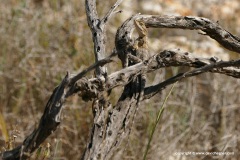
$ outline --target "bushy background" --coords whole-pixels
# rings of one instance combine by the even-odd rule
[[[59,83],[68,70],[71,73],[77,73],[94,62],[91,34],[87,24],[83,0],[1,0],[0,11],[0,115],[0,143],[1,151],[7,150],[21,143],[28,134],[37,126],[47,101],[53,90]],[[165,159],[203,159],[205,156],[175,156],[174,152],[183,151],[225,151],[234,152],[235,155],[216,158],[237,159],[240,149],[240,139],[239,135],[240,129],[240,81],[227,76],[208,73],[179,82],[175,88],[166,105],[167,106],[153,139],[148,157],[152,160]],[[133,14],[137,13],[165,15],[186,15],[203,16],[219,23],[233,34],[240,35],[240,0],[234,0],[132,0],[124,0],[120,8],[124,12],[113,17],[108,25],[107,54],[114,48],[114,39],[116,31],[123,21]],[[50,150],[49,157],[41,152],[40,157],[47,159],[79,159],[85,148],[92,122],[91,103],[85,103],[77,95],[68,99],[64,108],[61,125],[42,145],[42,150]],[[208,37],[198,34],[198,31],[186,31],[174,29],[149,29],[149,37],[151,52],[157,52],[164,49],[172,49],[179,48],[193,53],[197,56],[205,57],[216,56],[226,60],[239,58],[238,55],[224,49]],[[143,103],[138,112],[129,140],[125,140],[111,159],[142,159],[153,124],[156,118],[156,113],[169,90],[168,89]],[[148,84],[155,84],[179,72],[190,70],[185,67],[161,69],[149,75]],[[100,16],[104,15],[115,1],[113,0],[107,1],[97,1],[98,12]],[[120,87],[113,90],[110,98],[112,103],[116,103],[122,88]],[[110,73],[120,69],[120,62],[108,65]],[[36,152],[31,158],[36,160]],[[87,76],[92,77],[93,72]],[[205,157],[206,160],[213,157]]]

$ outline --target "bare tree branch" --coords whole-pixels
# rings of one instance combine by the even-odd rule
[[[183,79],[201,74],[207,72],[212,72],[225,74],[236,78],[240,78],[240,69],[230,70],[225,70],[224,67],[232,67],[236,66],[239,67],[240,65],[240,60],[234,60],[230,61],[221,61],[214,63],[209,64],[205,64],[204,66],[203,62],[201,65],[203,65],[202,67],[183,73],[181,73],[162,82],[156,85],[148,87],[146,87],[144,91],[145,95],[144,99],[148,99],[150,98],[160,91],[164,89],[165,87]]]
[[[12,150],[4,152],[2,155],[2,159],[5,160],[16,160],[20,159],[22,160],[27,159],[30,157],[31,153],[35,151],[44,140],[58,128],[56,127],[60,124],[60,120],[62,108],[64,101],[65,101],[68,90],[67,86],[69,83],[69,74],[67,74],[65,78],[64,78],[59,86],[55,88],[46,106],[43,114],[40,120],[40,122],[37,129],[36,129],[24,140],[23,144],[19,146]]]
[[[94,121],[91,132],[91,136],[85,151],[81,159],[110,159],[113,152],[125,137],[129,134],[131,121],[137,108],[137,100],[140,93],[136,79],[138,75],[154,71],[160,68],[175,66],[187,66],[197,68],[185,73],[181,73],[165,81],[153,86],[145,87],[144,93],[145,99],[151,97],[167,86],[177,81],[203,73],[208,72],[218,73],[238,78],[240,78],[240,60],[230,61],[220,61],[217,57],[205,58],[198,58],[193,56],[189,53],[178,50],[171,51],[165,50],[144,61],[131,66],[125,65],[128,61],[130,49],[133,44],[133,40],[131,36],[134,28],[133,19],[142,19],[145,23],[147,27],[164,28],[199,29],[203,31],[209,36],[214,39],[227,49],[240,53],[240,39],[224,29],[217,23],[212,22],[206,18],[194,17],[169,16],[135,15],[126,20],[118,30],[115,39],[116,50],[108,57],[104,59],[105,55],[105,25],[114,12],[114,10],[118,7],[122,0],[118,0],[101,21],[98,16],[96,8],[96,0],[87,0],[85,1],[88,24],[91,30],[94,44],[95,63],[80,73],[70,78],[68,73],[59,86],[55,88],[46,106],[38,127],[24,140],[23,144],[12,150],[3,153],[1,157],[5,160],[12,159],[27,159],[30,155],[49,135],[55,131],[60,122],[60,118],[63,104],[66,98],[74,94],[78,93],[85,101],[94,100],[93,107]],[[117,86],[124,86],[124,90],[117,103],[114,108],[104,97],[104,92],[107,92]],[[107,76],[106,71],[105,64],[113,61],[116,51],[125,68]],[[84,77],[87,73],[96,68],[96,78],[88,79]]]
[[[214,68],[210,70],[207,70],[210,72],[223,74],[237,78],[240,78],[239,76],[240,68],[239,70],[239,65],[237,62],[239,60],[237,60],[232,63],[233,61],[223,61],[220,59],[216,57],[204,58],[192,56],[194,55],[188,52],[184,52],[178,49],[179,50],[166,50],[156,55],[155,55],[161,63],[165,65],[165,67],[174,66],[187,66],[197,68],[213,64],[217,64],[221,62],[225,64],[227,66],[218,66],[218,65]],[[153,68],[155,67],[154,65]]]
[[[100,60],[89,67],[78,74],[71,78],[71,80],[70,84],[74,85],[72,84],[74,84],[89,72],[96,68],[100,66],[104,66],[106,64],[114,61],[114,56],[116,56],[116,52],[114,49],[111,55],[110,53],[110,57],[109,55],[108,57],[101,60]]]
[[[103,25],[103,28],[104,26],[114,13],[114,12],[119,5],[121,4],[122,0],[117,0],[117,1],[111,8],[101,21],[101,25]]]
[[[132,45],[132,42],[131,37],[134,27],[133,20],[136,19],[142,19],[145,23],[147,27],[160,28],[169,28],[184,29],[197,30],[201,30],[207,34],[205,35],[207,35],[214,39],[225,48],[235,52],[240,53],[240,38],[231,34],[231,33],[222,28],[218,23],[213,22],[206,18],[189,16],[162,16],[142,15],[138,14],[131,17],[123,23],[123,24],[118,30],[116,36],[115,43],[117,51],[121,53],[124,47],[121,46]],[[120,59],[124,59],[121,56],[120,57]]]
[[[108,80],[104,89],[108,90],[119,85],[126,86],[123,93],[115,107],[113,107],[109,104],[107,107],[95,108],[95,116],[93,127],[91,133],[91,138],[87,148],[83,156],[83,159],[90,159],[96,157],[103,157],[100,159],[109,159],[113,153],[116,148],[129,133],[131,127],[129,127],[130,123],[134,116],[136,110],[138,91],[132,83],[134,83],[131,78],[135,77],[140,74],[144,72],[149,72],[157,69],[162,67],[171,66],[180,66],[179,62],[180,63],[184,64],[183,59],[177,63],[174,58],[176,56],[167,56],[169,51],[160,53],[150,59],[149,62],[143,62],[126,68],[118,72],[109,75]],[[224,73],[221,69],[223,67],[236,66],[240,66],[240,60],[223,62],[223,61],[218,62],[214,62],[209,64],[196,58],[190,65],[195,67],[204,66],[195,70],[180,74],[165,81],[155,86],[147,87],[144,92],[145,96],[144,98],[150,98],[162,89],[167,86],[171,84],[184,78],[189,77],[203,73],[209,71]],[[228,71],[225,73],[234,73],[234,77],[240,77],[240,70],[236,69],[232,71],[227,69]],[[186,60],[185,65],[189,67],[189,62],[190,61]],[[93,86],[88,88],[94,88],[93,81],[91,81]],[[85,89],[82,88],[78,90],[81,92]],[[103,121],[105,117],[105,124]],[[89,95],[95,95],[93,94],[86,94]],[[213,62],[210,59],[209,62]],[[84,86],[82,83],[80,86]],[[101,136],[98,134],[101,133]]]
[[[104,45],[105,40],[105,36],[103,28],[100,28],[100,20],[97,13],[96,6],[96,0],[86,0],[85,3],[86,13],[89,27],[90,27],[92,34],[92,38],[94,43],[94,47],[95,61],[96,62],[104,58],[105,50],[105,43]],[[103,73],[106,73],[106,69],[105,67],[101,68],[100,66],[96,68],[96,75],[97,77],[101,77]]]
[[[95,58],[95,62],[97,62],[102,59],[106,57],[105,53],[106,35],[105,33],[106,31],[105,25],[106,23],[109,19],[113,12],[120,4],[122,0],[118,0],[111,8],[104,18],[101,21],[100,19],[97,12],[96,7],[96,0],[87,0],[85,1],[87,20],[88,20],[88,24],[90,28],[92,33],[92,37],[94,44],[94,50]],[[98,66],[96,69],[96,75],[97,77],[101,77],[102,75],[106,74],[107,70],[106,67],[102,67]]]
[[[142,15],[143,19],[148,27],[161,28],[173,28],[184,29],[197,30],[201,30],[204,32],[213,39],[215,40],[225,48],[235,52],[240,53],[240,38],[231,34],[231,33],[224,29],[217,23],[213,22],[206,18],[190,16],[184,16],[186,17],[180,16],[153,16],[150,18],[147,16]]]
[[[107,91],[119,86],[124,86],[129,83],[130,83],[133,77],[137,77],[140,74],[145,73],[149,73],[158,69],[168,67],[172,67],[185,66],[197,68],[203,68],[200,73],[209,72],[218,73],[237,78],[240,78],[240,60],[230,61],[222,61],[216,57],[205,58],[193,57],[190,53],[177,50],[165,50],[155,55],[148,60],[126,68],[111,74],[106,78],[107,80],[102,87],[98,84],[101,84],[97,78],[93,78],[88,80],[81,80],[77,82],[78,90],[75,90],[81,95],[85,97],[87,96],[90,101],[93,97],[97,97],[94,93],[101,88],[105,91]],[[160,85],[160,89],[155,86],[145,88],[145,100],[152,89],[160,90],[166,87],[165,82],[162,82],[164,85]],[[186,76],[182,78],[185,78],[192,74],[186,73]],[[173,78],[178,81],[182,79]],[[90,92],[89,88],[93,89]],[[88,95],[94,96],[92,97]],[[167,85],[174,83],[174,82]],[[191,71],[194,72],[196,71]]]
[[[87,79],[83,77],[86,73],[95,67],[106,63],[112,61],[113,54],[105,59],[102,60],[75,76],[71,78],[67,75],[59,86],[54,91],[47,104],[38,128],[30,135],[25,139],[22,145],[10,151],[4,152],[2,159],[11,159],[14,157],[18,157],[22,156],[22,159],[26,158],[54,131],[55,131],[60,122],[61,109],[66,98],[74,94],[78,93],[84,100],[88,101],[98,97],[102,93],[118,86],[124,86],[127,84],[131,83],[131,77],[135,77],[140,74],[143,73],[151,72],[160,68],[174,66],[183,66],[196,67],[197,69],[184,73],[182,73],[169,79],[154,86],[146,87],[144,91],[144,99],[151,97],[164,88],[169,85],[184,78],[194,76],[206,72],[211,72],[223,74],[237,78],[240,78],[240,68],[240,60],[230,61],[221,61],[216,58],[212,57],[208,59],[206,58],[197,58],[186,52],[182,52],[178,50],[172,51],[166,50],[155,55],[148,60],[126,68],[111,74],[107,77],[107,81],[103,83],[97,78]],[[128,130],[127,126],[135,110],[134,109],[136,97],[131,94],[134,94],[128,91],[123,94],[118,104],[117,104],[112,111],[109,102],[107,107],[103,107],[101,111],[96,106],[95,115],[98,123],[93,124],[99,126],[103,125],[98,121],[100,120],[99,115],[104,119],[110,115],[109,123],[113,124],[109,126],[105,133],[111,132],[117,135],[111,137],[108,141],[120,143],[120,139],[125,137]],[[120,127],[118,132],[113,132],[112,128]],[[122,118],[112,118],[115,117],[119,117],[120,114]],[[123,104],[126,107],[122,107]],[[111,151],[109,150],[104,153]],[[97,132],[92,132],[96,134]]]

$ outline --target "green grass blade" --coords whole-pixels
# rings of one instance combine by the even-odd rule
[[[161,107],[158,112],[157,118],[154,124],[149,140],[145,151],[143,160],[146,160],[147,154],[149,150],[150,146],[153,136],[154,133],[157,125],[159,122],[163,112],[165,108],[165,104],[167,101],[172,91],[175,86],[175,84],[178,82],[175,82],[172,86],[168,94],[165,98],[163,104],[162,103]]]

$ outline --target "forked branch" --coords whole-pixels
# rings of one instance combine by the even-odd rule
[[[133,19],[142,19],[147,27],[162,28],[171,28],[197,30],[202,30],[207,35],[214,39],[225,48],[235,52],[240,53],[240,39],[224,29],[217,23],[211,21],[205,18],[196,17],[168,16],[138,15],[133,16],[124,22],[122,26],[118,29],[115,40],[116,48],[110,56],[105,59],[105,26],[107,22],[121,2],[123,0],[118,0],[102,20],[99,18],[96,10],[96,0],[86,0],[86,12],[88,20],[88,24],[91,30],[94,44],[94,50],[96,63],[91,66],[82,72],[70,78],[68,73],[57,88],[53,92],[46,106],[38,126],[24,141],[23,144],[12,150],[4,152],[1,157],[5,160],[14,159],[27,159],[51,133],[55,131],[60,122],[60,118],[62,109],[65,99],[74,94],[78,93],[85,101],[89,101],[95,99],[94,108],[94,121],[91,132],[91,136],[89,140],[84,153],[82,159],[110,159],[113,152],[125,137],[128,136],[130,128],[129,125],[133,117],[136,110],[138,89],[134,88],[134,84],[132,80],[140,74],[148,73],[158,69],[167,67],[188,66],[196,69],[179,74],[156,85],[145,87],[144,92],[144,99],[150,98],[169,85],[177,81],[200,74],[207,72],[217,73],[238,78],[240,78],[240,60],[222,61],[216,57],[202,58],[193,56],[189,53],[178,50],[166,50],[156,54],[150,58],[134,65],[123,69],[111,74],[103,76],[106,71],[104,65],[113,61],[116,52],[124,52],[133,44],[133,40],[131,36],[134,28]],[[118,86],[124,86],[124,90],[117,103],[114,107],[103,98],[102,94]],[[96,72],[97,78],[86,79],[85,74],[96,68]]]

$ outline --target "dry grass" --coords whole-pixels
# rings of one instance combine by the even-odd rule
[[[0,92],[0,142],[1,150],[9,149],[19,144],[37,125],[45,105],[54,88],[60,81],[67,71],[76,72],[88,66],[94,62],[91,34],[87,25],[84,7],[84,1],[74,0],[65,1],[61,0],[2,0],[0,8],[0,81],[1,85]],[[175,156],[173,152],[182,151],[225,151],[234,152],[235,156],[226,156],[225,159],[237,159],[239,151],[240,111],[240,81],[232,78],[220,75],[204,74],[178,83],[167,103],[166,109],[158,126],[148,155],[148,159],[203,159],[205,156]],[[42,146],[42,151],[50,149],[49,159],[79,159],[86,144],[92,120],[91,103],[84,103],[79,97],[75,96],[68,100],[65,106],[60,127],[46,141]],[[240,19],[233,18],[240,13],[239,0],[212,2],[205,0],[197,3],[192,0],[185,4],[185,0],[177,1],[172,0],[166,1],[161,0],[156,2],[151,1],[162,7],[161,14],[200,15],[217,21],[233,33],[240,35]],[[164,92],[145,102],[138,112],[129,142],[125,141],[115,153],[112,159],[142,159],[145,148],[158,110],[169,88]],[[177,47],[206,56],[210,54],[233,58],[239,57],[221,48],[212,40],[192,32],[184,32],[177,30],[155,30],[150,30],[152,49],[173,48]],[[178,72],[189,69],[187,68],[169,68],[149,75],[149,84],[158,82]],[[127,18],[124,14],[115,17],[110,23],[108,35],[109,46],[107,46],[107,52],[113,48],[115,31],[122,21]],[[102,16],[112,4],[108,3],[99,3],[98,8]],[[145,9],[142,1],[131,10],[134,14]],[[112,102],[116,102],[120,88],[113,90]],[[117,70],[121,64],[110,65],[111,70]],[[136,4],[137,1],[126,2],[125,3]],[[37,151],[32,159],[37,159]],[[129,8],[126,4],[122,9]],[[39,160],[47,154],[42,154]],[[128,9],[127,16],[131,14]]]

